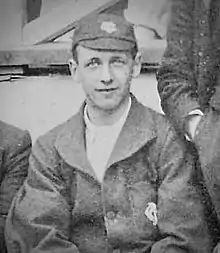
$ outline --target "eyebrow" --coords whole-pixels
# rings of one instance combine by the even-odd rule
[[[129,60],[127,57],[123,56],[112,56],[110,60],[112,61],[113,60],[122,60],[126,62]]]

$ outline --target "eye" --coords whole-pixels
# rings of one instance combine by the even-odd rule
[[[125,59],[121,58],[115,58],[113,59],[112,60],[112,64],[118,66],[123,66],[127,64],[127,61]]]
[[[98,67],[101,63],[99,59],[94,58],[90,60],[86,63],[85,67],[89,68],[93,68]]]

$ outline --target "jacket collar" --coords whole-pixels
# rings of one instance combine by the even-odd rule
[[[139,103],[135,97],[131,94],[132,101],[130,110],[128,116],[116,142],[115,146],[107,164],[107,167],[118,161],[122,160],[134,153],[138,150],[149,141],[156,136],[154,128],[154,124],[152,116],[150,110],[146,109],[143,105]],[[55,146],[61,156],[69,165],[78,169],[84,172],[97,179],[97,178],[87,158],[86,152],[85,131],[85,125],[83,115],[84,108],[85,104],[83,104],[80,109],[78,113],[74,116],[65,124],[57,138],[55,144]]]

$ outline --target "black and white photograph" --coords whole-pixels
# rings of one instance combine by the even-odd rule
[[[220,0],[0,0],[0,253],[220,253],[220,22]]]

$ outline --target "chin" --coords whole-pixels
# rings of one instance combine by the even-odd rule
[[[118,108],[118,104],[108,103],[104,103],[106,104],[98,104],[97,107],[98,108],[103,111],[113,111],[117,109]]]

